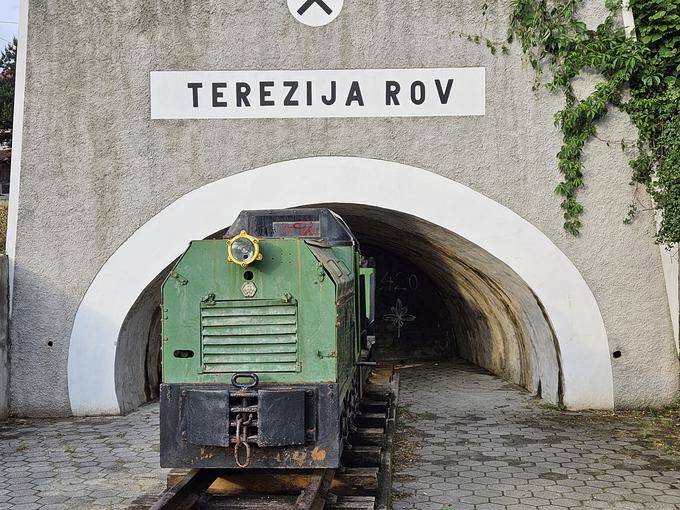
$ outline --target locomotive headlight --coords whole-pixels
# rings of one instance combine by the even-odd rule
[[[250,235],[243,229],[238,235],[227,241],[228,249],[228,260],[237,264],[244,268],[255,261],[263,259],[261,253],[260,255],[259,241],[254,237]]]

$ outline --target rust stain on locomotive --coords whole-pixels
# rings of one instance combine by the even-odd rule
[[[297,465],[301,467],[305,465],[305,462],[307,458],[307,451],[305,450],[298,450],[293,453],[291,457],[292,457],[292,459]]]
[[[321,462],[325,460],[326,456],[326,450],[316,447],[312,450],[311,455],[313,460]]]

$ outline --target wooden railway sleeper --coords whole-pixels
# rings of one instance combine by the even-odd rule
[[[294,510],[321,510],[325,507],[326,499],[335,475],[335,469],[325,469],[316,471],[312,477],[308,486],[302,492],[295,503]]]
[[[183,478],[172,487],[163,492],[160,498],[149,510],[189,510],[193,509],[201,497],[214,481],[218,475],[218,470],[202,469],[192,469]]]

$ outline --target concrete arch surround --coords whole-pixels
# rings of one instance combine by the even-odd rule
[[[161,211],[139,229],[113,253],[95,277],[78,308],[70,337],[68,365],[69,396],[73,415],[120,413],[115,384],[116,348],[121,328],[130,309],[147,285],[183,251],[190,240],[207,237],[229,224],[241,209],[283,208],[306,203],[355,203],[401,212],[440,226],[475,244],[511,268],[528,285],[542,305],[556,335],[562,362],[564,404],[571,408],[613,408],[613,382],[607,337],[603,321],[594,297],[580,273],[565,255],[538,229],[504,206],[456,182],[428,171],[397,163],[361,158],[337,157],[318,157],[281,162],[220,179],[188,193]]]

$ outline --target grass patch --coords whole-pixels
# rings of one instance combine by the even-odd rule
[[[547,412],[535,417],[531,421],[532,425],[540,428],[558,423],[560,427],[564,426],[585,427],[595,427],[602,432],[609,432],[612,436],[627,440],[638,441],[642,444],[652,447],[667,455],[680,456],[680,402],[671,405],[659,408],[625,409],[609,411],[570,411],[561,409],[557,406],[542,404],[538,405]]]
[[[541,401],[539,405],[543,408],[548,410],[557,411],[562,411],[566,410],[566,407],[562,404],[555,404]]]
[[[424,438],[422,430],[417,427],[419,417],[420,416],[410,411],[405,405],[397,404],[396,423],[394,438],[394,464],[402,466],[410,465],[415,460],[420,458],[419,449],[422,447]]]
[[[406,406],[402,404],[397,404],[395,428],[393,442],[393,451],[392,474],[393,478],[403,482],[413,478],[409,475],[403,474],[397,476],[394,470],[398,467],[402,469],[410,465],[422,457],[419,452],[424,443],[424,436],[422,430],[416,426],[419,416],[418,414],[414,413]],[[392,500],[398,500],[406,498],[413,494],[397,490],[392,490]]]
[[[640,439],[652,444],[655,448],[669,455],[680,456],[680,403],[676,403],[660,408],[651,408],[627,410],[603,411],[598,411],[594,414],[602,417],[619,421],[633,427],[632,432]]]

